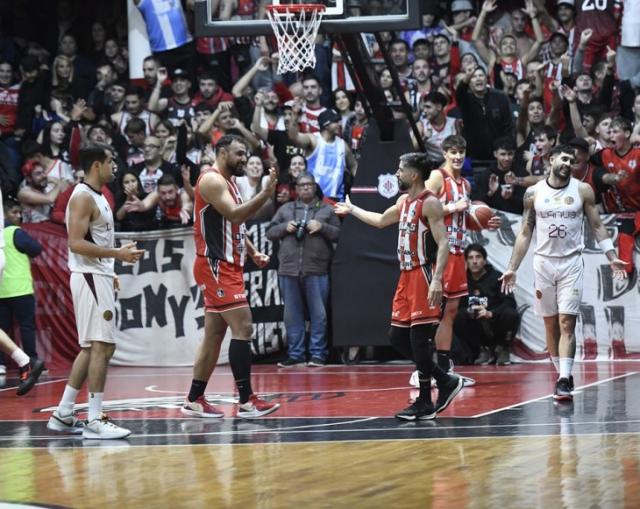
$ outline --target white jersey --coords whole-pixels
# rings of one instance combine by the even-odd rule
[[[561,188],[555,188],[549,185],[546,179],[538,182],[533,188],[535,192],[534,206],[536,215],[536,241],[535,254],[547,257],[562,258],[582,253],[584,246],[584,204],[579,192],[581,182],[575,178],[571,178],[568,184]]]
[[[100,213],[99,217],[89,223],[89,228],[85,240],[93,243],[101,247],[110,248],[114,247],[114,225],[113,214],[108,202],[102,193],[96,191],[85,183],[79,183],[74,189],[69,202],[76,196],[82,193],[88,194],[94,201]],[[110,276],[114,276],[114,258],[96,258],[79,255],[74,253],[69,250],[68,255],[68,266],[71,272],[98,274]],[[66,211],[65,220],[68,231],[69,211],[69,204]]]
[[[445,122],[441,129],[439,130],[429,122],[426,118],[422,118],[420,121],[423,127],[423,133],[430,135],[428,136],[424,136],[423,139],[428,156],[435,161],[443,161],[442,144],[445,138],[456,133],[456,120],[451,117],[446,117]]]

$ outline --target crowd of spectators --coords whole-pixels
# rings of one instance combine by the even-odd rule
[[[281,184],[273,201],[257,213],[256,219],[269,220],[281,205],[296,198],[293,181],[304,170],[315,176],[320,196],[342,200],[355,174],[367,121],[366,109],[329,37],[320,38],[316,43],[317,67],[298,74],[277,75],[277,54],[267,37],[192,37],[192,1],[172,4],[170,41],[158,28],[157,14],[148,0],[135,0],[147,26],[152,53],[136,71],[144,78],[130,81],[125,2],[102,3],[90,12],[82,1],[58,0],[47,7],[58,21],[41,31],[21,25],[23,2],[3,6],[0,23],[0,176],[3,195],[20,200],[24,222],[62,221],[72,187],[84,178],[77,164],[78,148],[85,139],[110,143],[118,152],[118,177],[105,193],[113,207],[120,229],[154,229],[191,223],[193,191],[202,164],[212,161],[216,139],[229,132],[244,137],[252,154],[238,188],[246,199],[261,189],[266,167],[278,166]],[[504,211],[521,212],[523,190],[545,176],[550,148],[558,142],[571,143],[579,154],[575,176],[592,184],[605,212],[636,212],[636,176],[640,135],[640,66],[637,52],[640,47],[640,26],[634,19],[634,3],[617,0],[528,0],[511,2],[456,0],[452,2],[423,1],[423,27],[417,30],[381,34],[402,87],[395,87],[390,69],[381,64],[379,43],[368,34],[361,35],[381,87],[397,118],[416,123],[424,145],[436,164],[441,160],[441,141],[449,134],[461,133],[468,140],[468,171],[473,183],[473,197]],[[263,2],[222,3],[221,20],[263,16]],[[390,0],[348,0],[346,9],[391,12],[400,4]],[[399,105],[402,93],[411,108],[411,119]]]
[[[90,2],[61,0],[43,3],[39,12],[29,12],[27,2],[5,2],[0,9],[0,184],[4,198],[19,201],[24,223],[48,221],[62,223],[72,187],[84,179],[78,164],[78,150],[85,139],[111,144],[117,152],[118,178],[102,190],[113,209],[119,230],[147,230],[186,225],[192,223],[194,187],[201,169],[213,163],[217,139],[230,132],[245,139],[250,152],[245,176],[238,179],[239,190],[246,200],[260,191],[268,167],[279,169],[279,184],[273,200],[256,213],[255,220],[270,221],[282,205],[297,200],[296,178],[307,173],[315,179],[319,200],[342,200],[355,176],[368,122],[365,95],[359,95],[330,36],[320,36],[316,42],[316,67],[299,73],[277,74],[278,51],[270,37],[193,37],[193,0],[163,4],[162,21],[151,0],[133,0],[146,24],[151,50],[138,69],[130,69],[126,2]],[[422,1],[422,27],[411,31],[361,35],[362,43],[389,106],[400,123],[415,122],[424,146],[436,165],[442,161],[441,142],[449,134],[462,134],[468,142],[466,173],[473,185],[473,196],[502,211],[521,213],[524,190],[546,176],[550,151],[556,143],[568,143],[577,149],[573,176],[592,185],[604,213],[624,213],[619,240],[621,258],[631,263],[640,197],[640,4],[621,0],[456,0],[448,2]],[[218,2],[220,19],[244,20],[264,16],[265,1]],[[394,13],[403,3],[394,0],[346,0],[347,12]],[[378,43],[384,43],[394,69],[386,66]]]

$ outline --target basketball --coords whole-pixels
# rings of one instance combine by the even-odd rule
[[[493,210],[485,203],[481,201],[472,201],[468,210],[467,222],[466,225],[468,230],[477,231],[488,228],[490,219],[494,216]]]

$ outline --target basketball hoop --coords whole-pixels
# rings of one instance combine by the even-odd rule
[[[266,12],[277,39],[279,55],[277,74],[301,71],[308,67],[314,67],[316,62],[315,51],[315,39],[326,8],[320,4],[282,4],[278,5],[266,5]]]

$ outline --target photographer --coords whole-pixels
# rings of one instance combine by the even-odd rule
[[[279,283],[284,303],[284,318],[288,342],[288,358],[277,365],[284,367],[305,364],[305,314],[310,322],[309,366],[324,366],[328,356],[326,332],[329,285],[328,273],[333,250],[333,242],[337,241],[340,229],[339,221],[331,206],[319,199],[316,192],[317,187],[313,176],[308,173],[304,173],[296,179],[297,200],[283,204],[276,213],[267,229],[267,236],[271,241],[280,240],[278,253],[279,267]]]
[[[478,244],[471,244],[465,249],[464,254],[467,266],[467,275],[469,294],[461,303],[454,324],[454,330],[457,337],[468,344],[474,352],[476,365],[486,365],[495,362],[500,366],[510,364],[510,343],[519,326],[519,317],[516,303],[512,295],[502,293],[499,279],[503,274],[487,263],[487,254],[485,248]]]

